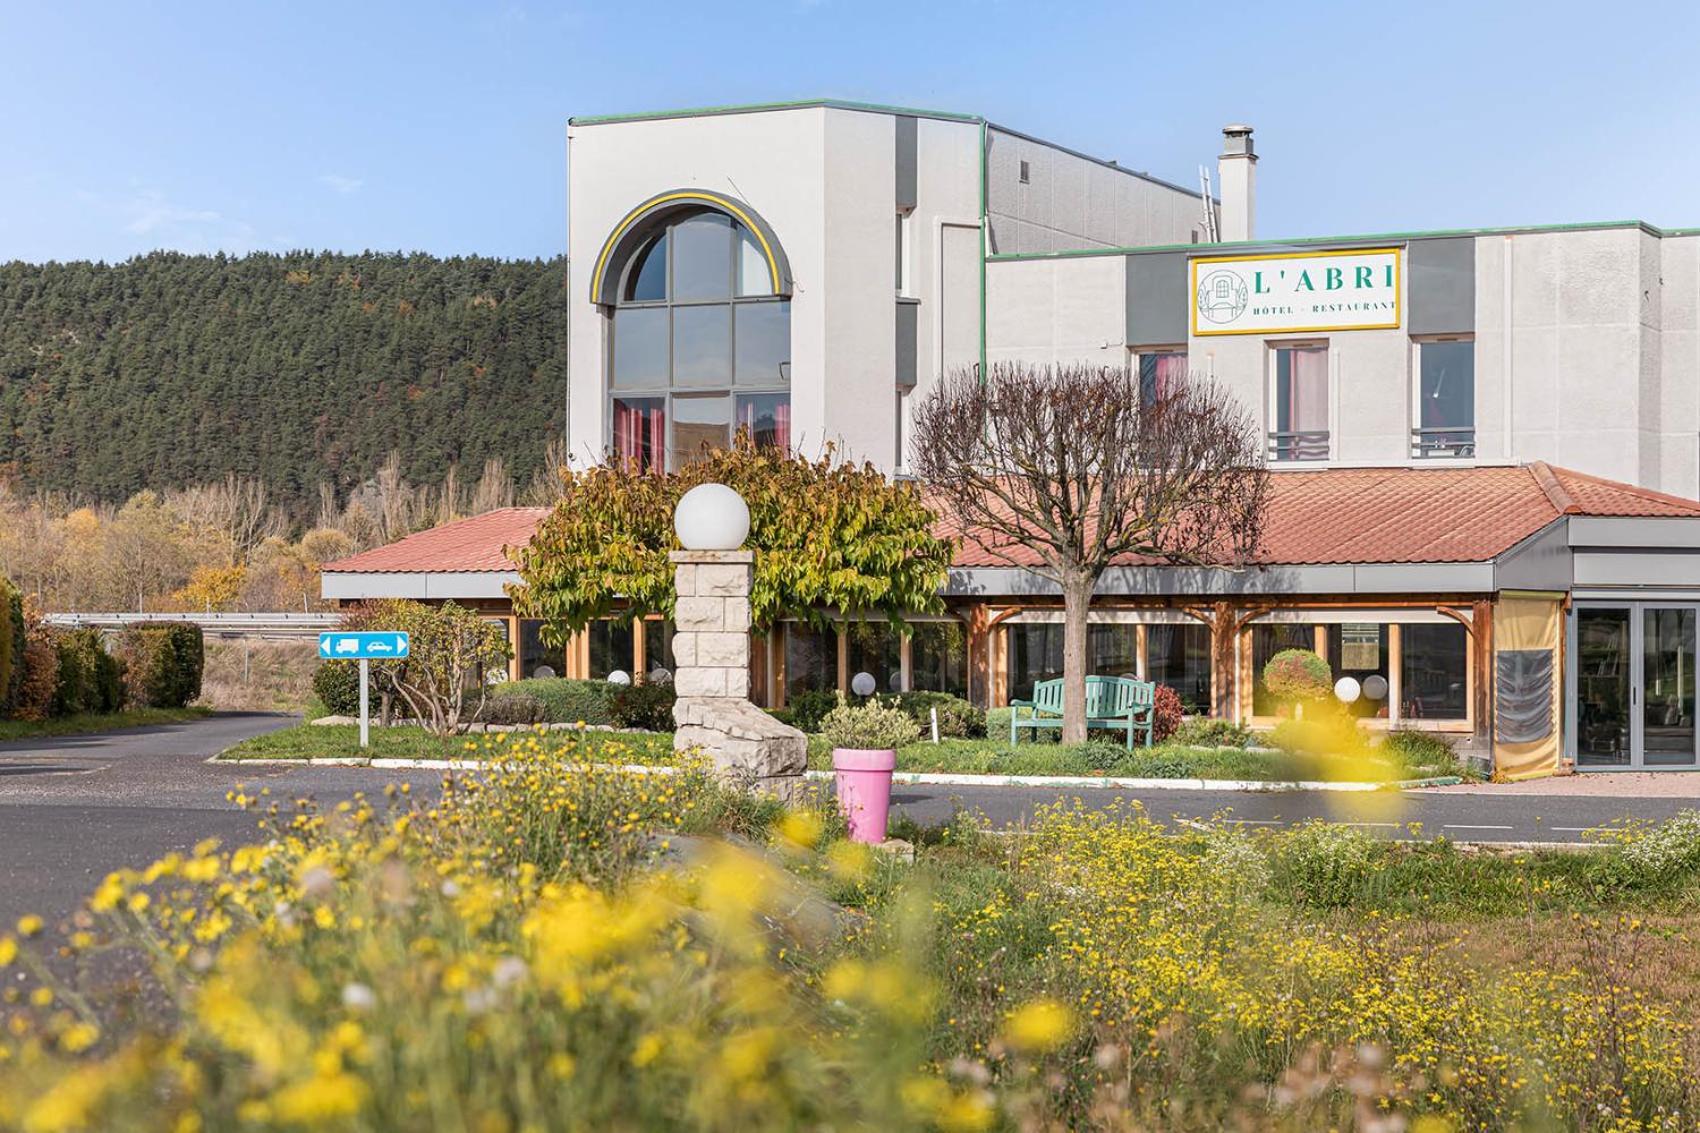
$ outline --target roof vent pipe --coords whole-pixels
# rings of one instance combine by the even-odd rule
[[[1224,241],[1242,241],[1254,239],[1255,202],[1255,168],[1257,159],[1252,140],[1253,127],[1243,124],[1231,124],[1223,127],[1223,151],[1218,160],[1220,239]]]

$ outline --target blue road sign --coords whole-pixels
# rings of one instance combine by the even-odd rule
[[[383,631],[379,632],[327,632],[319,634],[319,656],[324,659],[341,660],[400,659],[409,655],[409,635],[405,632]]]

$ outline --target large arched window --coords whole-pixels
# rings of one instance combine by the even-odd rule
[[[764,240],[734,217],[713,208],[674,211],[642,236],[621,270],[614,295],[609,357],[613,452],[646,468],[678,467],[698,457],[706,447],[725,446],[739,426],[748,429],[757,443],[790,447],[790,300],[775,291],[777,271]]]

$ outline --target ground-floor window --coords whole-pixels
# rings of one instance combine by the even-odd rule
[[[586,675],[591,679],[606,679],[612,672],[619,671],[630,677],[632,673],[633,657],[634,629],[631,623],[620,624],[604,619],[593,622],[586,630],[589,667]]]
[[[648,619],[643,622],[644,644],[645,649],[644,666],[651,679],[670,679],[676,666],[672,649],[674,634],[674,624],[660,619]]]
[[[1400,704],[1402,718],[1414,720],[1462,720],[1468,716],[1468,633],[1460,623],[1420,624],[1400,624]]]
[[[1010,699],[1030,700],[1037,682],[1061,678],[1063,674],[1063,654],[1064,626],[1060,623],[1029,623],[1008,626],[1008,694]]]
[[[1146,627],[1146,678],[1154,683],[1167,685],[1175,690],[1187,714],[1208,714],[1211,702],[1211,636],[1209,627],[1199,624],[1154,624]]]
[[[911,653],[911,689],[941,692],[963,697],[967,696],[967,643],[965,627],[958,621],[944,622],[920,622],[912,624]]]
[[[846,672],[848,680],[864,671],[873,677],[877,694],[902,691],[901,654],[901,634],[885,622],[848,622],[843,627],[846,643]]]
[[[520,623],[520,638],[519,653],[521,678],[562,676],[565,672],[564,651],[561,647],[548,645],[543,641],[542,632],[545,622],[535,619],[522,619]]]
[[[1102,623],[1088,625],[1088,673],[1094,675],[1115,676],[1138,678],[1138,627],[1132,624],[1118,623]]]
[[[805,691],[832,690],[837,688],[837,657],[836,634],[830,631],[821,633],[800,622],[787,622],[785,626],[785,691],[788,698]]]
[[[1327,658],[1334,681],[1348,676],[1359,682],[1360,696],[1345,708],[1354,716],[1387,718],[1390,714],[1389,693],[1389,634],[1387,625],[1378,623],[1344,623],[1327,627],[1328,651]]]

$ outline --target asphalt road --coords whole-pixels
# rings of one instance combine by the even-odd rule
[[[209,835],[237,845],[254,837],[255,818],[233,809],[224,796],[233,785],[268,786],[284,801],[307,794],[328,802],[403,779],[428,790],[440,780],[438,772],[209,763],[207,759],[243,738],[290,725],[295,719],[285,715],[228,713],[197,722],[106,734],[0,744],[0,927],[29,911],[56,918],[68,914],[110,869],[144,864],[171,850],[185,850]],[[1429,790],[1373,793],[1138,791],[899,785],[893,794],[895,807],[926,825],[945,820],[958,806],[983,813],[996,826],[1019,827],[1042,805],[1077,796],[1089,807],[1138,801],[1158,820],[1199,819],[1219,815],[1252,825],[1280,826],[1315,818],[1357,823],[1388,836],[1441,835],[1464,841],[1576,842],[1586,830],[1631,817],[1662,819],[1700,800],[1677,798],[1543,797]]]

